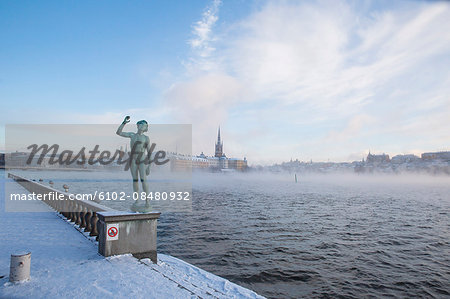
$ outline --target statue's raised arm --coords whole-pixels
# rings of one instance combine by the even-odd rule
[[[135,133],[129,132],[124,132],[122,131],[125,125],[130,122],[130,116],[126,116],[121,124],[118,129],[117,128],[116,134],[123,137],[131,138],[134,134]]]

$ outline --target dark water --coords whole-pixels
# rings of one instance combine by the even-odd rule
[[[158,229],[159,251],[178,257],[266,296],[276,298],[320,297],[405,296],[445,297],[450,295],[450,180],[424,182],[420,177],[414,181],[355,177],[340,179],[325,176],[305,179],[298,184],[293,183],[293,177],[226,177],[200,178],[194,182],[194,205],[192,214],[163,214]]]
[[[175,256],[204,269],[251,289],[264,296],[276,298],[320,297],[439,297],[450,297],[450,178],[422,177],[323,176],[299,177],[299,183],[295,185],[293,175],[211,175],[194,176],[192,213],[162,213],[158,228],[158,251]]]

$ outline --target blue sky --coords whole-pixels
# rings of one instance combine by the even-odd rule
[[[307,161],[349,161],[361,159],[368,151],[391,154],[410,153],[418,154],[425,151],[450,150],[450,33],[450,3],[436,1],[254,1],[224,1],[0,1],[0,97],[2,104],[2,125],[13,123],[120,123],[124,115],[131,115],[134,121],[144,118],[151,123],[193,123],[193,153],[212,154],[218,126],[221,125],[225,153],[229,156],[248,157],[250,164],[279,162],[295,158]]]

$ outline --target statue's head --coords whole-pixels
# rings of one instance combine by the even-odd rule
[[[137,126],[138,130],[142,131],[143,132],[147,132],[148,130],[148,125],[147,121],[143,120],[141,120],[137,122]]]

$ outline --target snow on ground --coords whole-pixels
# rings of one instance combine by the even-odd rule
[[[154,264],[148,259],[138,260],[130,255],[124,255],[105,258],[97,253],[97,244],[75,229],[73,225],[63,220],[42,202],[34,202],[41,210],[46,208],[49,212],[5,212],[5,198],[9,198],[5,191],[5,182],[8,186],[7,192],[28,193],[23,187],[9,179],[4,179],[2,174],[0,181],[0,298],[76,298],[99,297],[134,298],[263,298],[254,292],[168,255],[158,254],[158,265]],[[31,250],[31,279],[27,282],[12,285],[9,281],[10,254]]]

